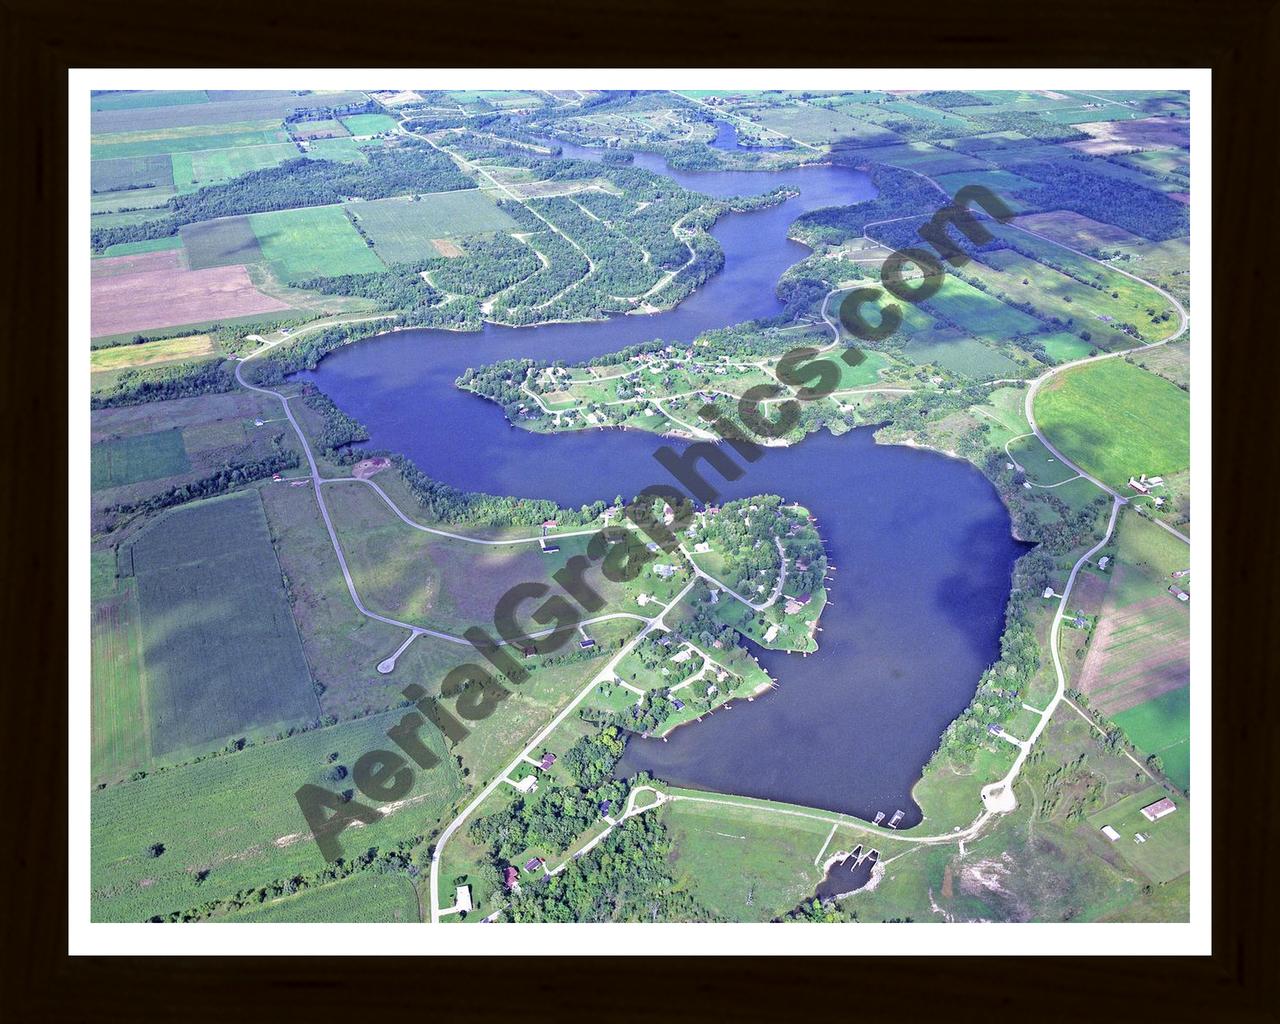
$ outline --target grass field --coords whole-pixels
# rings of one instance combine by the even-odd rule
[[[320,887],[310,887],[297,894],[280,898],[257,907],[249,908],[214,920],[230,923],[415,923],[420,921],[418,898],[412,882],[405,875],[387,875],[366,871]]]
[[[94,135],[91,145],[92,158],[95,162],[100,160],[165,155],[240,147],[287,143],[289,138],[276,121],[258,121],[239,124],[122,132],[104,135]]]
[[[179,232],[187,254],[189,267],[194,270],[251,263],[262,259],[262,251],[248,217],[239,216],[184,225]]]
[[[979,379],[1020,376],[1024,371],[1017,363],[1000,352],[953,328],[939,331],[927,331],[913,337],[903,348],[903,355],[917,365],[934,363],[955,373]]]
[[[399,123],[396,118],[383,114],[355,114],[340,118],[342,123],[352,135],[372,135],[394,130]]]
[[[135,581],[130,579],[117,580],[114,551],[93,552],[91,564],[91,738],[91,778],[93,782],[114,781],[149,765],[149,749],[144,680],[140,648],[140,618]]]
[[[786,106],[770,107],[751,111],[751,119],[788,137],[815,145],[827,144],[839,141],[854,141],[866,144],[889,143],[901,138],[889,130],[848,116],[837,110],[806,104],[791,104]]]
[[[1155,822],[1148,821],[1140,812],[1140,808],[1170,794],[1160,787],[1154,785],[1088,817],[1088,824],[1096,830],[1110,824],[1122,837],[1112,844],[1113,850],[1154,883],[1165,883],[1183,874],[1189,869],[1190,803],[1180,796],[1171,796],[1178,808],[1176,812]],[[1135,832],[1149,837],[1145,843],[1134,842]]]
[[[180,236],[169,237],[125,243],[117,243],[105,249],[99,258],[106,258],[163,251],[181,251],[183,244]]]
[[[99,490],[175,475],[186,471],[190,466],[180,430],[168,429],[151,433],[107,440],[94,444],[91,449],[91,490]]]
[[[163,154],[113,159],[99,159],[91,162],[91,189],[95,194],[123,190],[132,192],[149,187],[173,185],[174,181],[170,159]]]
[[[281,724],[319,718],[319,712],[257,490],[182,507],[151,524],[132,544],[132,562],[141,607],[152,753],[158,757],[217,745],[227,738]]]
[[[456,237],[485,232],[515,230],[516,223],[480,190],[468,190],[425,195],[417,201],[396,198],[356,204],[347,207],[375,243],[375,252],[387,263],[416,261],[440,255],[431,239]]]
[[[367,245],[339,207],[316,207],[251,215],[249,222],[260,243],[263,255],[283,281],[291,281],[323,276],[376,272],[383,270],[383,264]]]
[[[138,91],[100,92],[91,97],[90,111],[122,110],[204,103],[209,103],[208,94],[203,90],[146,90]]]
[[[309,834],[294,793],[305,782],[333,788],[351,788],[351,767],[365,752],[390,746],[385,732],[404,714],[399,710],[312,731],[155,774],[93,793],[91,801],[92,919],[133,922],[205,904],[266,883],[321,872],[326,864]],[[347,856],[435,831],[463,791],[440,734],[428,723],[419,735],[442,760],[434,769],[415,771],[414,786],[397,808],[372,824],[346,833],[340,838]],[[328,777],[336,765],[347,769],[346,778],[336,784]],[[164,854],[152,859],[145,851],[153,843],[163,843]]]
[[[191,192],[203,187],[227,181],[244,173],[274,166],[300,155],[296,147],[289,143],[268,144],[236,147],[171,154],[172,182],[180,192]]]
[[[135,345],[123,345],[93,350],[90,355],[90,367],[92,374],[133,367],[180,361],[214,354],[217,350],[216,344],[208,333],[191,336],[162,340]]]
[[[1143,753],[1159,755],[1168,778],[1183,790],[1190,790],[1190,687],[1170,691],[1118,714],[1113,719]]]
[[[1046,352],[1058,362],[1067,362],[1086,357],[1095,351],[1092,341],[1085,341],[1076,334],[1064,331],[1040,336],[1036,340],[1045,347]]]
[[[1172,474],[1190,466],[1190,400],[1188,394],[1165,380],[1115,357],[1062,372],[1043,386],[1035,397],[1034,413],[1043,432],[1064,455],[1113,487],[1124,488],[1130,476]]]
[[[1043,328],[1040,321],[972,286],[950,274],[937,294],[921,305],[925,309],[940,315],[975,336],[995,340],[1004,340],[1018,335],[1038,332]]]

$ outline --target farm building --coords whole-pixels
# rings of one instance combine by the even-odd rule
[[[1153,822],[1161,818],[1173,813],[1178,809],[1176,805],[1169,797],[1165,797],[1151,804],[1141,808],[1141,813],[1149,820]]]
[[[1104,825],[1100,831],[1109,841],[1116,842],[1120,838],[1120,834],[1115,828],[1110,825]]]

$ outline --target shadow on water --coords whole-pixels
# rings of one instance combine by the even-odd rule
[[[1025,548],[1011,538],[1008,517],[990,483],[969,464],[917,449],[875,445],[870,427],[837,438],[821,433],[787,449],[772,449],[731,485],[709,476],[727,499],[772,491],[811,508],[837,571],[814,657],[760,651],[761,664],[779,681],[779,689],[675,731],[667,741],[632,739],[620,767],[626,771],[647,770],[676,784],[802,804],[866,816],[903,809],[902,828],[921,820],[910,791],[946,726],[969,703],[982,670],[996,658],[1012,564]],[[713,231],[726,252],[725,268],[673,311],[652,316],[619,316],[603,322],[514,329],[488,325],[478,335],[421,330],[382,336],[332,353],[309,378],[370,430],[372,446],[403,452],[431,477],[468,490],[550,499],[568,507],[635,494],[650,484],[671,482],[652,454],[665,441],[636,431],[598,430],[556,435],[533,434],[510,426],[499,407],[455,388],[453,381],[466,367],[517,356],[574,362],[653,338],[688,341],[703,331],[781,312],[774,288],[781,273],[809,251],[786,237],[789,224],[805,210],[855,202],[875,194],[868,177],[847,167],[810,166],[779,172],[675,172],[654,154],[638,154],[635,162],[712,196],[759,193],[784,183],[797,186],[802,194],[774,208],[722,218]],[[598,152],[562,144],[566,156],[600,156]]]

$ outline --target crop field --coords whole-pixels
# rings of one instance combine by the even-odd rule
[[[383,264],[360,236],[340,207],[316,207],[250,215],[249,221],[259,241],[264,257],[283,281],[307,279],[312,277],[374,272],[384,270]]]
[[[1021,366],[1000,352],[954,329],[921,333],[913,337],[903,348],[903,355],[917,365],[932,363],[958,374],[979,379],[1020,376],[1023,371]]]
[[[322,138],[309,141],[304,156],[309,159],[323,159],[337,162],[358,163],[367,162],[363,149],[375,145],[380,145],[380,142],[362,142],[350,137],[340,137],[338,138]]]
[[[140,220],[151,220],[163,215],[158,209],[167,204],[177,193],[171,184],[138,188],[130,188],[107,192],[94,193],[90,198],[91,228],[109,226],[113,223],[122,223],[135,216]]]
[[[1169,691],[1113,716],[1114,721],[1143,753],[1159,755],[1165,772],[1171,781],[1184,790],[1190,788],[1190,686],[1185,686],[1179,689]]]
[[[150,764],[144,681],[140,649],[139,612],[135,582],[131,579],[116,580],[114,552],[98,550],[92,557],[91,597],[91,778],[93,782],[114,781]]]
[[[805,104],[796,106],[770,107],[751,110],[751,119],[786,136],[815,145],[821,145],[844,141],[854,141],[867,144],[888,143],[898,140],[899,136],[888,130],[850,117],[836,110]]]
[[[1066,246],[1091,251],[1139,242],[1140,238],[1116,226],[1100,222],[1070,211],[1054,211],[1022,215],[1016,218],[1012,223]]]
[[[1191,811],[1189,801],[1177,795],[1170,796],[1178,807],[1177,811],[1155,822],[1148,821],[1140,812],[1140,808],[1170,794],[1157,785],[1150,787],[1092,815],[1087,819],[1090,827],[1096,831],[1109,824],[1120,833],[1121,838],[1110,845],[1115,852],[1154,883],[1159,884],[1170,881],[1187,872],[1190,865],[1190,823]],[[1149,837],[1145,843],[1137,843],[1133,838],[1137,832]]]
[[[377,255],[386,263],[418,261],[440,255],[431,241],[488,232],[505,232],[517,229],[516,223],[479,189],[423,195],[418,201],[395,198],[353,204],[347,207],[374,242]]]
[[[120,256],[166,251],[182,252],[182,242],[180,236],[169,237],[124,243],[117,243],[106,248],[101,255],[94,257],[95,263],[104,258],[112,258]]]
[[[972,185],[987,188],[1016,212],[1035,205],[1035,195],[1041,188],[1040,184],[1003,169],[967,170],[934,176],[935,180],[953,197],[962,188]]]
[[[1171,147],[1187,147],[1189,143],[1189,121],[1181,119],[1160,117],[1139,119],[1117,118],[1106,120],[1099,118],[1092,122],[1076,122],[1078,128],[1094,138],[1068,144],[1069,148],[1095,156],[1106,156],[1126,153],[1136,148],[1140,150]]]
[[[93,279],[104,277],[153,271],[185,269],[185,256],[179,247],[178,249],[152,250],[120,256],[99,258],[91,261],[90,272]]]
[[[100,92],[93,95],[90,107],[91,111],[118,110],[173,106],[187,104],[209,102],[208,94],[203,90],[145,90],[137,91]]]
[[[136,345],[124,345],[94,350],[90,355],[90,367],[92,374],[140,366],[172,362],[212,355],[217,352],[217,346],[209,334],[201,334],[187,337],[168,339]]]
[[[399,123],[396,118],[383,114],[358,114],[341,117],[341,122],[352,135],[373,135],[394,130]]]
[[[264,91],[212,90],[207,93],[210,103],[180,102],[176,104],[137,106],[126,109],[105,109],[92,113],[91,128],[93,134],[204,128],[255,121],[269,121],[278,125],[281,119],[293,110],[317,106],[334,106],[367,100],[366,93],[351,91],[326,93],[320,92],[301,96],[289,91]]]
[[[107,135],[95,135],[91,144],[92,159],[96,162],[100,160],[164,155],[230,148],[287,143],[289,138],[276,121],[254,121],[240,124],[200,125],[195,127],[121,132]]]
[[[239,265],[256,262],[263,258],[257,237],[250,225],[248,217],[238,216],[184,225],[179,231],[186,252],[189,266],[194,270]]]
[[[468,90],[464,91],[451,91],[448,95],[461,105],[475,104],[478,100],[499,108],[540,107],[544,104],[544,99],[536,94],[518,90]]]
[[[1189,237],[1182,237],[1158,243],[1139,241],[1117,247],[1120,254],[1116,260],[1116,265],[1144,277],[1181,300],[1184,305],[1189,302],[1190,287],[1189,252]]]
[[[921,305],[926,310],[953,322],[964,330],[976,336],[993,340],[1004,340],[1019,335],[1039,332],[1043,326],[1040,321],[971,286],[953,275],[949,275],[936,295]]]
[[[332,789],[351,788],[351,766],[367,751],[388,747],[386,732],[404,713],[397,710],[261,744],[110,787],[92,794],[92,917],[102,921],[141,921],[160,914],[196,907],[272,881],[318,874],[325,866],[298,806],[294,792],[306,782]],[[395,805],[382,805],[383,818],[344,835],[341,840],[348,855],[433,832],[463,790],[438,730],[428,723],[419,735],[442,761],[433,769],[416,771],[411,792]],[[159,857],[149,857],[146,849],[157,842],[165,849]],[[338,767],[346,769],[345,776],[334,782]]]
[[[95,193],[103,193],[121,190],[135,191],[141,189],[172,185],[174,181],[171,161],[163,154],[113,159],[100,159],[91,161],[91,190]]]
[[[294,895],[281,897],[260,906],[245,909],[215,920],[230,923],[414,923],[420,922],[418,896],[410,879],[402,875],[387,875],[367,870],[321,887],[309,887]]]
[[[247,172],[276,166],[284,161],[300,155],[296,147],[288,142],[171,154],[172,180],[180,193],[192,192],[209,185],[227,181]]]
[[[1044,385],[1036,395],[1034,412],[1042,431],[1064,455],[1113,487],[1124,488],[1131,475],[1169,475],[1188,468],[1190,461],[1190,402],[1188,394],[1165,380],[1116,357],[1063,372]]]
[[[142,615],[144,663],[147,677],[152,752],[156,757],[214,746],[225,738],[280,724],[320,717],[257,490],[185,506],[154,522],[132,542],[132,561]]]
[[[346,137],[350,134],[345,126],[337,120],[329,119],[322,120],[311,120],[291,123],[288,127],[292,137],[302,140],[322,139]]]
[[[878,146],[861,154],[870,160],[905,168],[929,175],[933,175],[966,171],[985,171],[989,166],[980,160],[961,153],[955,153],[920,141],[896,145]]]
[[[170,429],[151,433],[105,440],[93,445],[91,451],[91,489],[98,490],[175,475],[186,471],[190,466],[180,430]]]
[[[202,324],[230,318],[289,309],[289,305],[257,290],[243,266],[223,266],[202,270],[166,269],[94,277],[91,282],[91,337],[124,334],[149,328]]]

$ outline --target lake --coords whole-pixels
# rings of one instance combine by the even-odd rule
[[[770,492],[803,503],[813,512],[835,571],[816,654],[806,657],[753,650],[780,685],[777,689],[675,731],[666,741],[631,739],[619,770],[647,770],[675,784],[843,811],[870,819],[878,811],[904,810],[903,828],[922,819],[910,792],[945,728],[970,701],[981,673],[997,656],[1013,563],[1027,548],[1011,537],[1009,517],[990,483],[971,465],[933,453],[874,443],[870,427],[837,438],[823,433],[787,449],[770,449],[732,485],[712,478],[726,499]],[[459,488],[554,501],[568,506],[632,496],[649,484],[672,482],[652,454],[668,440],[634,431],[600,430],[558,435],[533,434],[510,426],[499,406],[454,388],[453,381],[469,366],[518,357],[577,362],[652,338],[683,342],[706,330],[781,312],[773,289],[782,272],[807,254],[807,248],[786,238],[788,225],[803,211],[870,198],[875,189],[866,175],[844,167],[807,167],[778,172],[677,172],[655,154],[637,154],[635,163],[711,196],[757,194],[787,183],[802,194],[770,209],[726,216],[712,230],[726,252],[725,268],[673,311],[651,316],[619,316],[603,322],[511,328],[489,325],[475,334],[420,330],[385,335],[342,348],[303,376],[369,429],[371,446],[405,453],[429,476]],[[598,160],[599,152],[559,142],[566,156]]]

